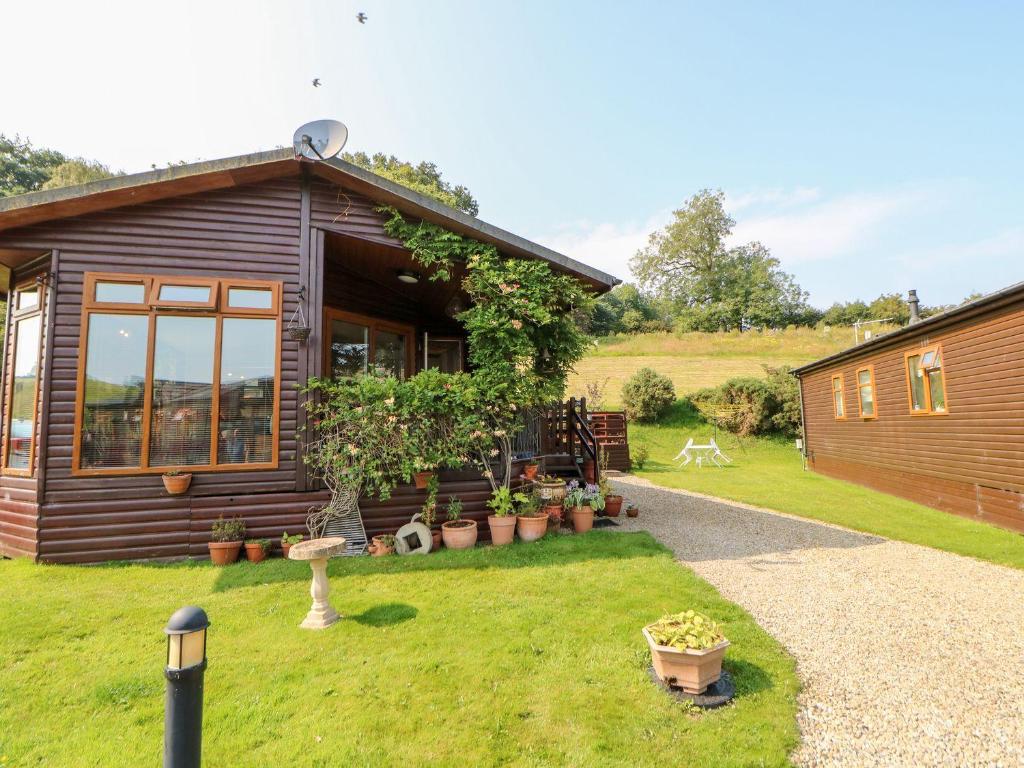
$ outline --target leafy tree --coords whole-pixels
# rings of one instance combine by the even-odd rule
[[[112,172],[109,167],[96,161],[91,161],[80,158],[73,158],[53,168],[51,176],[41,187],[45,190],[52,189],[95,181],[123,174],[123,172]]]
[[[343,153],[342,158],[349,162],[417,192],[426,195],[472,216],[478,215],[480,205],[465,186],[451,184],[443,180],[441,172],[434,163],[424,161],[415,165],[398,159],[393,155],[378,153],[370,156],[363,152]]]
[[[674,302],[681,325],[691,330],[743,329],[754,326],[777,327],[799,322],[808,316],[807,295],[762,244],[755,242],[729,248],[725,244],[736,222],[724,210],[724,193],[702,190],[690,198],[682,208],[674,212],[672,223],[650,236],[648,246],[637,253],[630,264],[642,287]]]
[[[101,163],[80,158],[69,158],[57,151],[48,149],[35,149],[28,139],[23,140],[16,134],[13,139],[0,134],[0,197],[11,196],[40,190],[56,188],[83,183],[122,174],[113,172]]]

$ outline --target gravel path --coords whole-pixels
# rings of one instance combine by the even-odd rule
[[[673,550],[679,559],[748,611],[795,656],[803,687],[798,718],[803,740],[792,759],[802,766],[1024,766],[1024,572],[936,550],[859,533],[847,529],[656,486],[630,475],[613,480],[621,493],[641,508],[641,516],[633,521],[620,516],[621,530],[648,530]]]

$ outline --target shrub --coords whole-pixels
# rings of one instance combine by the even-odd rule
[[[234,518],[226,520],[221,516],[212,524],[211,535],[212,541],[217,542],[229,542],[242,541],[245,535],[246,525],[244,521],[240,518]]]
[[[777,432],[792,436],[798,434],[800,429],[800,408],[798,383],[788,367],[776,368],[765,367],[767,378],[763,380],[749,377],[734,378],[717,387],[699,390],[689,395],[688,399],[707,421],[716,422],[722,428],[742,436],[759,435]],[[715,406],[733,406],[718,412]]]
[[[670,407],[676,399],[674,387],[670,379],[648,367],[641,369],[627,381],[622,390],[622,396],[628,418],[641,422],[654,421]]]
[[[657,622],[651,625],[648,630],[656,643],[663,646],[673,647],[682,650],[688,649],[701,650],[711,648],[725,640],[718,624],[708,617],[692,610],[688,610],[677,614],[664,616]]]
[[[644,465],[649,457],[649,450],[645,444],[638,444],[631,448],[631,463],[638,469],[643,469]]]

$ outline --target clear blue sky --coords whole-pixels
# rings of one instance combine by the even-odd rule
[[[332,0],[228,3],[205,1],[166,3],[48,3],[45,11],[24,2],[5,10],[5,73],[0,81],[0,130],[133,172],[173,160],[221,157],[290,143],[292,130],[307,119],[334,116],[350,127],[349,149],[382,150],[410,160],[432,159],[451,180],[466,184],[480,200],[482,218],[628,278],[628,258],[686,197],[702,187],[723,188],[738,222],[737,238],[764,241],[819,304],[917,287],[925,303],[955,302],[972,290],[991,291],[1024,278],[1024,52],[1024,3],[711,3],[397,2]],[[369,14],[365,26],[355,22],[357,10]]]

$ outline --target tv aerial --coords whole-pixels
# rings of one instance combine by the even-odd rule
[[[295,132],[293,138],[293,145],[296,157],[303,157],[313,160],[326,160],[335,156],[340,152],[347,142],[348,130],[344,124],[335,120],[324,119],[310,122],[299,127]]]

